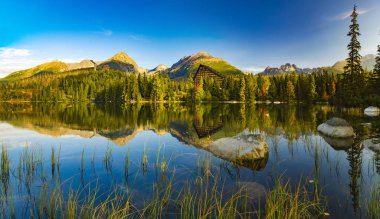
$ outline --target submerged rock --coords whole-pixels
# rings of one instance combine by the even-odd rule
[[[224,187],[224,191],[226,192],[226,197],[228,197],[234,194],[241,192],[241,193],[244,197],[246,202],[246,206],[247,210],[251,210],[252,211],[257,210],[260,204],[265,203],[265,199],[268,192],[266,188],[266,187],[259,183],[255,182],[249,182],[245,181],[243,182],[238,182],[226,184]]]
[[[364,110],[364,114],[368,116],[379,116],[380,114],[380,108],[372,106],[369,107]]]
[[[219,157],[250,168],[255,170],[259,170],[265,167],[268,159],[268,146],[261,135],[253,133],[247,130],[245,130],[237,135],[233,137],[227,137],[219,139],[209,145],[207,148],[210,152]]]
[[[351,147],[354,143],[354,137],[344,138],[336,138],[330,137],[326,135],[322,134],[319,135],[327,142],[325,143],[327,143],[331,146],[336,150],[345,150]]]
[[[346,120],[339,118],[333,117],[325,122],[325,123],[320,124],[317,129],[319,132],[329,137],[334,138],[351,138],[355,136],[354,130],[353,129]]]
[[[370,138],[372,139],[367,139],[363,141],[363,146],[375,152],[379,152],[380,154],[380,138]]]

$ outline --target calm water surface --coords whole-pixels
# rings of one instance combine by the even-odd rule
[[[112,185],[133,191],[135,197],[141,198],[141,204],[152,195],[152,184],[171,178],[179,188],[190,178],[196,178],[199,173],[200,162],[210,158],[219,173],[226,189],[234,188],[237,182],[254,185],[258,190],[255,195],[262,198],[273,186],[275,178],[281,175],[295,185],[300,181],[318,180],[321,186],[323,195],[327,197],[329,212],[332,218],[354,218],[365,217],[365,198],[379,181],[380,167],[380,145],[367,143],[380,137],[380,117],[370,117],[363,115],[362,109],[339,110],[330,106],[282,105],[260,105],[222,104],[187,106],[178,104],[170,105],[132,105],[123,109],[111,106],[103,107],[92,105],[60,105],[0,104],[0,142],[9,148],[11,164],[16,167],[20,157],[26,147],[42,151],[42,177],[32,183],[29,191],[17,182],[17,171],[13,169],[9,190],[13,194],[16,209],[24,209],[24,198],[29,193],[40,192],[42,183],[53,183],[58,174],[63,186],[83,187],[96,181],[104,191]],[[269,147],[260,149],[263,153],[250,163],[236,163],[227,158],[210,152],[209,146],[217,141],[239,137],[242,133],[261,134]],[[317,126],[333,116],[344,118],[354,127],[357,138],[352,146],[332,142],[319,135],[316,130]],[[155,167],[157,160],[166,160],[169,167],[165,174],[158,174]],[[60,167],[58,172],[51,164],[52,147],[56,155],[60,152]],[[127,153],[132,163],[125,175],[125,157]],[[140,168],[145,153],[149,164],[144,168]],[[25,217],[28,213],[21,210],[15,213],[20,217]],[[106,154],[111,154],[109,163],[105,161]]]

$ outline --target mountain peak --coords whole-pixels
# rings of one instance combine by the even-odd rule
[[[154,69],[159,70],[165,70],[169,68],[167,66],[163,64],[160,64]]]
[[[211,55],[207,52],[201,51],[203,52],[200,52],[192,56],[203,57],[211,57]]]
[[[296,73],[299,69],[297,66],[297,65],[289,63],[285,63],[287,64],[280,66],[280,70],[281,69],[285,72],[292,72],[296,71]]]
[[[309,71],[309,69],[302,69],[298,67],[297,66],[297,65],[289,63],[285,63],[287,64],[282,65],[279,67],[270,67],[268,66],[262,73],[265,75],[273,75],[287,73],[291,73],[293,72],[300,73],[304,72],[308,73]]]
[[[121,61],[119,62],[134,64],[132,65],[137,66],[136,62],[126,53],[124,52],[120,52],[116,54],[107,60],[108,61]]]
[[[200,64],[208,66],[214,69],[223,75],[236,74],[243,74],[241,71],[224,60],[220,58],[213,57],[213,56],[206,52],[199,52],[199,53],[187,56],[184,57],[174,64],[172,66],[169,70],[169,77],[173,79],[184,79],[190,74],[194,74],[198,68]]]
[[[167,66],[163,64],[159,64],[158,66],[153,69],[149,70],[148,74],[149,73],[155,73],[167,70],[168,68]]]

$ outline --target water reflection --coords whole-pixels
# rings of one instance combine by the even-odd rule
[[[170,139],[175,139],[187,146],[193,146],[201,151],[210,152],[225,161],[221,166],[233,181],[243,180],[248,181],[254,179],[263,185],[267,183],[264,179],[271,178],[274,172],[285,172],[286,176],[290,178],[307,173],[313,172],[315,178],[321,178],[327,185],[332,186],[326,188],[334,203],[334,197],[339,201],[343,194],[349,194],[350,207],[355,212],[359,209],[369,185],[374,182],[380,171],[380,148],[379,144],[380,130],[380,120],[363,115],[362,109],[339,109],[327,106],[289,105],[252,105],[230,104],[204,104],[193,106],[178,104],[137,104],[121,107],[109,105],[105,106],[97,106],[92,104],[56,105],[22,103],[24,104],[0,104],[0,120],[16,127],[32,130],[38,133],[49,136],[79,136],[86,139],[106,139],[119,146],[125,146],[131,143],[134,139],[152,135],[165,136],[167,133]],[[346,119],[354,129],[357,137],[349,140],[333,139],[318,134],[316,127],[334,115]],[[114,167],[109,160],[103,163],[111,175]],[[347,209],[340,206],[330,206],[336,211],[346,213]],[[372,161],[376,177],[372,177],[368,170]],[[51,175],[57,175],[56,168],[52,162],[51,169]],[[85,179],[85,171],[80,172],[82,184],[86,184]],[[125,172],[123,177],[127,178],[131,173]],[[249,168],[250,172],[240,170],[245,167]],[[95,174],[96,168],[92,162],[92,169]],[[191,158],[182,157],[184,161]],[[8,125],[3,131],[9,130]],[[78,151],[79,156],[84,151]],[[80,166],[85,165],[79,162]],[[145,134],[141,137],[140,133]],[[149,169],[148,165],[145,170]]]
[[[316,126],[334,115],[343,115],[354,127],[355,131],[361,140],[371,138],[379,133],[380,122],[375,120],[368,123],[369,118],[363,117],[361,110],[342,110],[338,112],[336,108],[325,106],[268,105],[210,104],[191,106],[176,104],[144,104],[126,105],[125,107],[97,106],[90,104],[78,104],[72,105],[56,104],[52,105],[46,104],[0,104],[0,120],[4,121],[15,126],[29,129],[52,136],[71,135],[76,135],[88,138],[96,136],[102,136],[122,146],[132,139],[138,133],[144,130],[153,130],[159,134],[171,133],[182,141],[200,147],[206,147],[212,142],[224,137],[234,137],[246,129],[251,130],[256,130],[269,136],[281,136],[292,142],[304,136],[317,135]],[[326,142],[336,149],[349,149],[353,143],[353,139],[341,141],[322,136]]]
[[[347,150],[353,145],[355,140],[353,137],[347,138],[333,138],[328,136],[321,133],[318,134],[332,147],[336,150]]]

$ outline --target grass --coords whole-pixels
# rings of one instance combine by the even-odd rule
[[[1,179],[4,187],[6,188],[8,185],[10,174],[10,162],[8,150],[6,146],[4,145],[2,145],[1,154]]]
[[[375,219],[380,218],[380,181],[377,186],[373,186],[370,191],[370,193],[371,194],[367,195],[365,205],[368,218]]]
[[[144,173],[146,173],[148,171],[149,165],[148,158],[148,154],[146,149],[146,145],[144,145],[144,148],[143,153],[141,159],[141,164],[143,172]]]
[[[55,149],[56,148],[52,147],[51,158],[51,163],[52,177],[54,178],[56,164],[55,155]]]
[[[165,218],[169,217],[178,218],[251,218],[261,217],[272,218],[305,218],[322,216],[325,211],[325,203],[315,183],[311,186],[300,183],[293,189],[290,182],[278,177],[272,190],[268,192],[262,205],[255,203],[257,197],[252,196],[250,189],[243,186],[233,189],[226,189],[222,179],[221,168],[213,165],[213,156],[201,156],[195,161],[196,167],[195,176],[189,173],[185,181],[177,181],[176,167],[170,164],[172,158],[167,159],[161,147],[156,151],[156,158],[153,162],[157,173],[161,176],[159,181],[148,184],[149,191],[144,191],[145,195],[137,194],[128,188],[121,187],[119,182],[111,177],[107,184],[99,183],[102,179],[90,177],[86,185],[81,179],[81,185],[75,185],[75,176],[62,182],[55,178],[49,181],[45,175],[43,168],[44,158],[42,150],[27,147],[19,155],[19,161],[14,170],[15,181],[22,187],[17,194],[17,199],[23,202],[22,214],[14,210],[20,206],[15,203],[16,197],[12,192],[4,193],[3,185],[0,194],[0,218],[14,218],[18,215],[34,218]],[[12,180],[12,167],[7,148],[3,146],[1,152],[1,176]],[[124,155],[124,173],[127,182],[129,175],[142,173],[138,171],[132,172],[130,150]],[[112,168],[112,148],[108,145],[103,160],[105,170]],[[144,148],[142,159],[136,170],[143,170],[149,166],[148,151]],[[52,148],[50,157],[52,168],[59,166],[60,154],[60,148],[57,156],[56,149]],[[80,171],[83,179],[84,171],[84,148],[80,156]],[[26,197],[22,192],[26,191]],[[91,162],[95,162],[94,157]],[[3,198],[8,198],[8,202]]]
[[[104,157],[103,162],[105,166],[107,172],[111,173],[112,171],[112,147],[108,145],[107,146],[106,151]]]
[[[324,205],[318,192],[316,193],[310,192],[306,186],[302,186],[300,181],[298,184],[293,190],[289,181],[283,182],[282,178],[278,178],[274,187],[272,191],[270,191],[266,198],[265,204],[266,204],[265,210],[265,214],[266,218],[313,218],[320,217],[325,215],[325,210]],[[315,190],[318,191],[318,186],[316,186]]]

